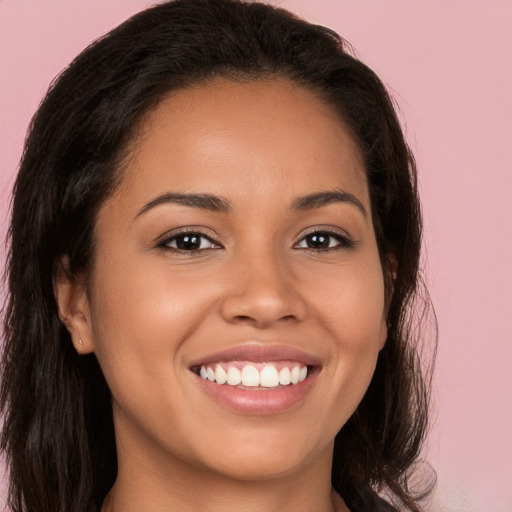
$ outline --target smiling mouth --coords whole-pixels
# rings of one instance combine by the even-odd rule
[[[191,368],[193,372],[203,379],[219,385],[235,387],[239,389],[250,390],[268,390],[281,389],[288,386],[294,386],[304,381],[312,371],[312,367],[295,361],[275,361],[269,362],[235,361],[221,362],[207,364]]]

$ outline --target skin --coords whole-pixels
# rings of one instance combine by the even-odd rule
[[[96,229],[97,241],[95,261],[89,275],[73,280],[60,271],[54,284],[61,316],[70,330],[77,352],[96,354],[112,392],[119,465],[119,476],[103,507],[103,512],[160,511],[279,511],[348,510],[342,500],[331,491],[330,478],[334,437],[360,403],[374,372],[377,356],[386,339],[383,274],[370,213],[370,203],[361,151],[334,110],[313,93],[283,80],[240,82],[221,80],[171,94],[148,116],[133,143],[121,185],[100,209]],[[190,361],[251,341],[260,344],[284,344],[310,353],[321,360],[321,368],[305,399],[279,414],[259,416],[231,411],[206,395],[190,369]],[[231,212],[215,212],[172,203],[163,203],[138,214],[151,200],[167,192],[215,194],[231,201]],[[341,190],[354,195],[367,213],[352,203],[337,201],[303,211],[292,210],[296,199],[315,192]],[[212,240],[203,239],[204,249],[186,252],[160,243],[182,227],[197,227]],[[329,230],[351,239],[353,248],[331,236],[328,250],[311,247],[309,232]]]

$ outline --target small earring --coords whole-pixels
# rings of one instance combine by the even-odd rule
[[[79,338],[79,344],[82,345],[83,345],[83,342],[81,338]]]

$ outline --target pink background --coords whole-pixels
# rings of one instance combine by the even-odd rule
[[[313,21],[335,28],[355,46],[359,55],[384,79],[400,107],[407,136],[417,156],[420,171],[426,230],[425,253],[426,275],[439,320],[439,354],[435,380],[435,422],[428,439],[426,457],[438,472],[438,486],[428,509],[437,512],[512,512],[512,192],[512,1],[405,1],[283,0],[278,3]],[[0,0],[0,230],[5,233],[9,191],[20,154],[27,125],[51,79],[90,41],[151,2],[144,1],[66,0],[56,1]]]

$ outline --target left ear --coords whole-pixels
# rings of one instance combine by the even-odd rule
[[[387,320],[387,316],[388,315],[384,314],[383,315],[381,322],[379,338],[379,350],[381,350],[385,345],[387,339],[388,329]]]
[[[390,253],[385,256],[382,264],[384,277],[384,292],[385,294],[384,301],[385,299],[383,317],[381,322],[380,337],[380,348],[384,348],[388,333],[388,314],[391,301],[393,296],[397,272],[398,263],[396,257],[393,253]]]
[[[53,286],[54,294],[57,304],[60,318],[70,333],[74,347],[79,354],[87,354],[94,351],[90,310],[85,280],[71,275],[69,268],[69,260],[68,256],[63,256],[56,264],[53,277]]]

